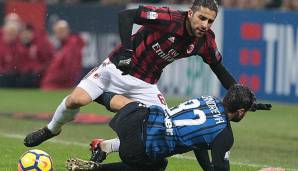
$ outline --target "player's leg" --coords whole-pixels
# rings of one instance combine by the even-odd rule
[[[123,162],[109,163],[105,164],[101,164],[91,161],[84,160],[77,158],[71,158],[66,161],[66,166],[67,170],[72,171],[164,171],[168,163],[166,159],[161,160],[155,163],[150,165],[135,166],[131,166]]]
[[[91,161],[89,161],[77,158],[71,158],[66,161],[66,167],[68,171],[139,171],[132,168],[126,164],[122,162],[112,163],[105,164],[101,164]]]
[[[112,92],[105,92],[96,99],[94,101],[105,106],[107,110],[108,110],[112,112],[116,112],[120,110],[123,107],[129,103],[133,102],[134,101],[122,95],[119,95]]]
[[[151,160],[149,158],[148,161],[139,161],[137,165],[133,164],[134,165],[126,164],[125,162],[121,162],[104,164],[100,165],[100,169],[97,170],[104,171],[120,171],[118,170],[125,171],[164,171],[166,168],[168,161],[167,163],[167,159],[162,159],[158,161],[154,162],[147,162]]]
[[[91,143],[90,144],[90,148],[91,154],[90,161],[96,162],[97,163],[101,163],[104,159],[105,161],[106,157],[109,153],[119,151],[120,142],[119,138],[115,138],[113,139],[106,140],[100,139],[93,139]]]
[[[88,104],[93,101],[92,100],[88,93],[83,89],[79,87],[78,87],[74,89],[74,90],[70,95],[64,98],[57,108],[52,119],[49,124],[45,127],[38,130],[29,134],[25,137],[24,142],[25,146],[29,147],[33,147],[38,145],[47,140],[59,134],[63,125],[73,120],[75,116],[79,111],[80,107]]]
[[[79,112],[79,108],[86,105],[90,103],[102,94],[104,87],[106,79],[98,79],[99,72],[104,72],[105,67],[101,67],[101,66],[92,70],[88,74],[79,84],[73,91],[70,95],[64,98],[57,108],[52,119],[49,124],[45,127],[29,134],[25,137],[24,141],[24,145],[30,147],[36,146],[45,141],[59,134],[63,125],[68,122],[72,121],[77,113]]]
[[[141,105],[141,107],[138,102],[130,103],[124,107],[117,113],[112,121],[114,126],[112,127],[116,132],[120,140],[119,155],[122,161],[134,170],[150,171],[155,170],[153,171],[165,170],[167,164],[167,160],[153,160],[149,158],[145,151],[144,132],[143,128],[144,120],[148,115],[149,109]]]
[[[73,120],[75,116],[79,111],[80,107],[84,106],[92,102],[92,98],[90,96],[87,92],[87,91],[80,87],[76,87],[72,93],[68,96],[63,99],[63,100],[57,108],[52,119],[48,125],[47,126],[48,129],[54,134],[56,134],[60,132],[63,125]]]

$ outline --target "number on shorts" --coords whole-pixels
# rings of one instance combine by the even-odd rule
[[[158,98],[161,103],[161,104],[166,105],[166,102],[164,96],[162,94],[158,94],[157,96]]]

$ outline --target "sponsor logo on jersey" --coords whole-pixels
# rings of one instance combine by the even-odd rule
[[[162,50],[159,44],[160,43],[154,43],[156,44],[152,45],[153,50],[155,51],[157,55],[168,62],[172,62],[175,60],[175,56],[176,57],[180,54],[174,49],[170,49],[167,53]]]
[[[187,54],[191,54],[193,52],[194,48],[194,44],[190,44],[187,50]]]
[[[149,19],[153,20],[158,18],[158,14],[156,12],[150,11],[151,12],[147,12],[147,19]]]

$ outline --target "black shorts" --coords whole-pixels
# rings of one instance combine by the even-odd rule
[[[110,125],[116,132],[120,140],[119,155],[122,161],[131,167],[135,168],[137,170],[164,170],[167,164],[166,160],[162,159],[157,161],[150,159],[147,155],[145,151],[145,146],[143,137],[145,132],[143,129],[149,112],[148,108],[144,107],[140,107],[136,101],[127,105],[118,112],[115,116],[110,123]]]

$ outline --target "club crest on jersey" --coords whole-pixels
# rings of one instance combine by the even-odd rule
[[[175,42],[175,37],[172,36],[168,38],[169,41],[173,43]]]
[[[100,76],[101,75],[97,73],[96,72],[93,76],[94,79],[98,79]]]
[[[193,52],[194,48],[194,44],[190,44],[188,47],[187,52],[187,54],[191,54]]]
[[[147,19],[149,19],[153,20],[158,18],[158,14],[156,12],[152,11],[148,12],[147,13]]]

